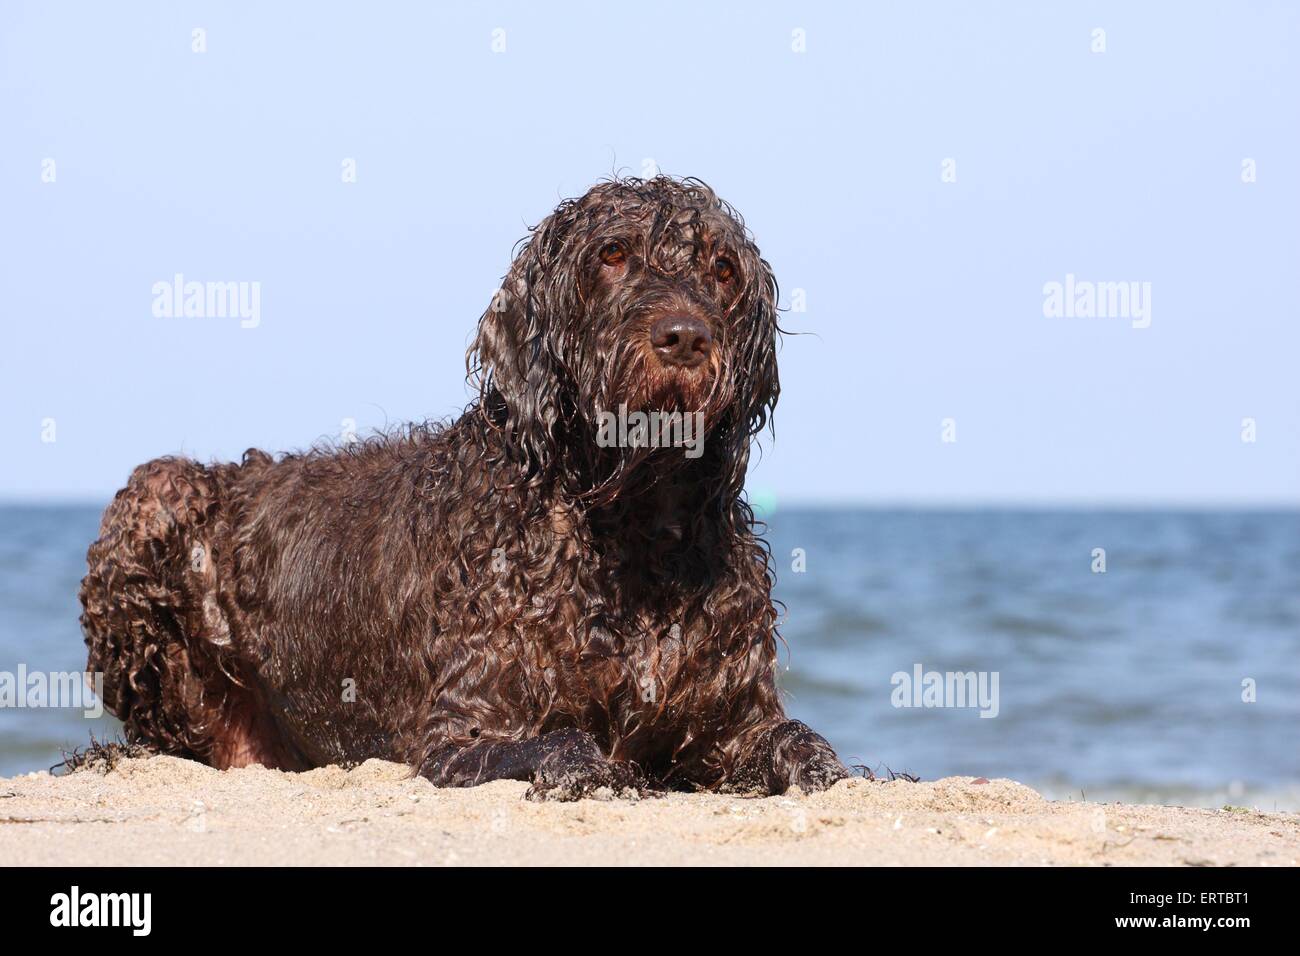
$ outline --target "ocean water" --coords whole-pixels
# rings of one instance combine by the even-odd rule
[[[768,516],[780,600],[785,604],[781,676],[789,711],[826,735],[847,762],[932,779],[953,774],[1012,777],[1055,797],[1300,810],[1300,512],[1194,512],[781,510]],[[78,671],[85,663],[76,595],[87,545],[97,533],[99,507],[0,507],[0,671]],[[117,730],[108,716],[93,721],[74,709],[0,708],[0,776],[45,768],[58,761],[62,750]],[[898,674],[912,675],[921,672],[976,674],[988,693],[983,710],[952,698],[931,700],[951,706],[897,706],[903,687]],[[1099,574],[1095,549],[1104,549],[1105,571]]]

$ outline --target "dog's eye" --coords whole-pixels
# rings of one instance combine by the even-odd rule
[[[607,265],[612,266],[622,265],[626,261],[627,255],[627,248],[621,241],[612,241],[604,246],[600,251],[599,255],[602,262]]]
[[[720,282],[724,283],[728,282],[733,278],[735,270],[732,262],[725,257],[719,257],[715,260],[713,271],[715,278]]]

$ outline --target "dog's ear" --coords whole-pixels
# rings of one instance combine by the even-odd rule
[[[776,352],[780,330],[777,318],[778,286],[769,264],[755,253],[755,265],[747,271],[750,277],[744,294],[748,317],[744,325],[746,332],[739,344],[738,366],[742,373],[737,376],[737,406],[742,417],[741,424],[747,439],[755,436],[769,423],[777,402],[780,390]]]
[[[716,465],[718,494],[722,501],[742,501],[752,441],[770,422],[780,391],[776,354],[777,342],[781,331],[777,319],[778,286],[769,265],[754,251],[744,258],[747,281],[738,303],[738,335],[733,356],[736,366],[729,376],[732,386],[731,399],[727,409],[705,446],[705,456]],[[745,523],[753,519],[746,507],[742,507]]]
[[[561,364],[557,357],[558,339],[575,304],[564,300],[563,289],[573,287],[573,277],[553,274],[562,271],[560,254],[570,218],[563,206],[534,229],[532,234],[520,247],[508,273],[479,322],[478,332],[467,354],[468,379],[478,388],[480,410],[504,435],[508,451],[526,474],[535,477],[547,472],[553,460],[563,416]]]

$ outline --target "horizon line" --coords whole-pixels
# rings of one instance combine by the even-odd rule
[[[1179,499],[1101,498],[955,498],[921,497],[914,498],[880,497],[783,498],[767,493],[750,492],[747,499],[757,513],[771,515],[785,510],[800,511],[1043,511],[1196,512],[1300,512],[1300,500],[1284,499],[1218,499],[1196,498]],[[103,508],[114,498],[116,491],[99,496],[83,495],[0,495],[0,508]]]

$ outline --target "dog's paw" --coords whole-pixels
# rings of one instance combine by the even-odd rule
[[[610,760],[602,753],[591,734],[575,731],[563,735],[555,745],[540,761],[531,786],[526,795],[527,799],[538,801],[571,801],[587,798],[635,797],[643,793],[647,784],[635,765],[628,762]]]
[[[768,782],[771,793],[783,793],[791,787],[797,787],[805,793],[826,790],[840,780],[850,776],[850,772],[841,762],[827,741],[799,721],[788,721],[777,729],[773,743],[772,772]]]
[[[840,780],[848,778],[851,774],[833,754],[828,759],[818,756],[800,764],[791,775],[788,787],[797,787],[805,793],[817,792],[828,789]]]

